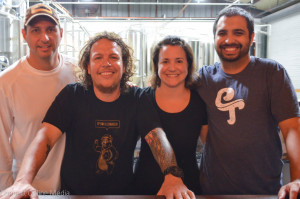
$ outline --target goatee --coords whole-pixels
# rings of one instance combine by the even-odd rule
[[[108,94],[115,92],[118,88],[118,86],[119,85],[115,84],[110,87],[104,87],[101,85],[96,86],[99,91],[103,93]]]

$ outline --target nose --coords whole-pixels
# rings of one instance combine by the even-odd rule
[[[102,66],[105,67],[110,67],[111,65],[110,61],[107,57],[106,59],[103,59],[103,61]]]
[[[169,63],[168,68],[169,71],[175,71],[175,61],[174,63],[173,61]]]
[[[227,36],[225,40],[226,43],[232,43],[234,40],[233,36],[229,34],[227,34]]]
[[[41,41],[44,42],[48,42],[49,41],[49,37],[47,33],[46,32],[42,32],[44,33],[41,33]]]

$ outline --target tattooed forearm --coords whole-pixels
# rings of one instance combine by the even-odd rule
[[[164,131],[160,128],[156,128],[151,131],[145,136],[145,139],[150,147],[151,150],[154,157],[158,163],[162,171],[162,172],[167,168],[171,166],[177,166],[176,158],[172,148],[166,136]]]
[[[47,157],[51,149],[50,145],[48,143],[46,147],[47,147],[46,153],[46,157]]]

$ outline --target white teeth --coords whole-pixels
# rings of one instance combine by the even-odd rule
[[[114,73],[111,72],[103,72],[99,74],[103,75],[110,75]]]
[[[235,51],[237,49],[235,48],[226,48],[227,51]]]
[[[179,75],[176,74],[170,74],[166,76],[172,77],[175,77]]]

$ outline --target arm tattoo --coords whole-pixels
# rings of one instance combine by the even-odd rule
[[[46,153],[46,157],[47,157],[51,149],[50,145],[48,143],[46,147],[47,147]]]
[[[171,146],[166,136],[164,131],[160,128],[156,128],[152,130],[144,137],[147,142],[151,150],[154,157],[158,163],[162,171],[162,172],[167,168],[171,166],[177,166],[175,155]]]

